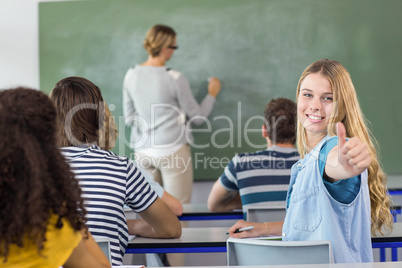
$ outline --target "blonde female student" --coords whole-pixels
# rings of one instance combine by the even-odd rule
[[[306,240],[330,240],[333,248],[334,261],[339,263],[360,262],[369,262],[373,261],[371,242],[371,235],[392,229],[392,218],[389,208],[390,201],[386,193],[386,179],[379,163],[374,145],[360,108],[351,78],[346,68],[336,61],[325,59],[314,62],[305,69],[300,78],[297,88],[297,109],[298,113],[297,146],[302,159],[292,167],[291,180],[287,196],[287,212],[284,222],[255,223],[239,221],[229,229],[230,235],[235,238],[268,235],[282,235],[283,240],[299,241]],[[251,225],[256,226],[252,230],[234,234],[234,230]]]
[[[56,127],[57,113],[48,96],[37,90],[21,88],[0,91],[0,205],[0,268],[15,267],[21,268],[38,267],[57,268],[61,265],[65,268],[110,267],[111,265],[87,229],[84,204],[78,183],[57,146]]]

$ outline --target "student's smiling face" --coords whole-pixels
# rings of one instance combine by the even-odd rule
[[[297,104],[298,118],[308,133],[318,133],[327,135],[327,125],[329,121],[333,106],[333,92],[329,80],[320,73],[312,73],[305,77],[300,86],[300,91]]]

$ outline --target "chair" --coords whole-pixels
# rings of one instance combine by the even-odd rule
[[[250,206],[246,208],[247,215],[246,219],[247,221],[256,222],[268,222],[283,221],[285,218],[286,213],[286,209],[285,206]]]
[[[112,259],[111,261],[110,243],[110,240],[107,238],[95,238],[94,236],[94,239],[100,248],[108,259],[111,264]]]
[[[229,238],[227,241],[227,265],[231,266],[252,265],[279,265],[302,264],[314,264],[333,263],[333,256],[331,242],[329,241],[283,241],[264,239],[243,239]]]

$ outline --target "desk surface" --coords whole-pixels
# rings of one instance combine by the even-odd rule
[[[182,234],[181,238],[175,239],[158,239],[138,237],[128,243],[127,253],[161,253],[184,252],[226,252],[226,241],[229,236],[226,233],[229,227],[210,227],[208,228],[183,228]],[[384,236],[372,237],[372,243],[401,242],[402,240],[402,223],[394,223],[394,230],[389,234]]]
[[[243,212],[240,210],[231,211],[227,212],[213,212],[208,210],[207,204],[183,204],[183,212],[182,216],[177,217],[182,221],[205,220],[226,220],[239,219],[243,219]],[[127,218],[132,218],[134,213],[129,207],[125,207],[125,213]]]
[[[176,239],[160,239],[137,237],[128,243],[126,253],[168,253],[181,252],[185,253],[198,252],[226,252],[226,241],[229,236],[226,233],[229,227],[209,227],[207,228],[183,228],[181,237]]]

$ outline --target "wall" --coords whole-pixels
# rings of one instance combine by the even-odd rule
[[[332,1],[328,0],[255,0],[251,1],[233,0],[205,0],[201,1],[171,0],[137,0],[97,1],[44,3],[39,7],[40,51],[40,70],[41,90],[49,92],[57,81],[67,76],[74,75],[88,78],[100,87],[107,102],[113,105],[113,113],[119,126],[119,137],[115,152],[130,156],[128,129],[124,124],[122,113],[122,82],[125,72],[130,66],[144,61],[147,55],[141,44],[147,31],[154,23],[163,23],[171,26],[177,31],[179,48],[167,65],[183,72],[188,78],[195,96],[206,95],[206,77],[215,75],[222,79],[223,89],[209,118],[210,127],[206,124],[197,129],[193,127],[195,141],[192,149],[196,180],[207,180],[218,177],[234,154],[264,149],[265,141],[261,136],[262,114],[265,106],[271,98],[282,97],[295,98],[295,88],[299,77],[305,66],[318,59],[327,58],[339,60],[351,74],[363,112],[371,123],[371,128],[380,145],[384,170],[389,173],[402,173],[399,158],[402,144],[396,142],[402,134],[402,121],[400,103],[402,99],[400,68],[402,40],[400,13],[402,2],[393,0],[351,0]]]
[[[0,89],[21,85],[37,89],[39,88],[39,70],[38,37],[38,2],[48,2],[49,0],[42,1],[36,0],[0,0],[0,36],[1,40],[0,45]]]

